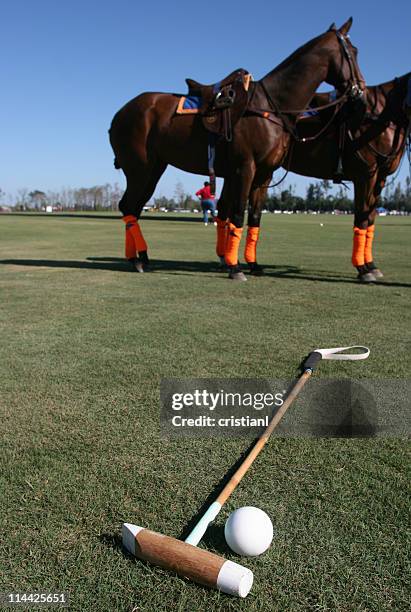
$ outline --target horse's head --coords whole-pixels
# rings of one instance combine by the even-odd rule
[[[357,60],[358,52],[357,48],[352,44],[348,33],[351,27],[353,20],[351,16],[338,30],[333,23],[329,29],[321,38],[324,39],[325,45],[328,52],[328,71],[325,81],[333,86],[341,92],[347,93],[351,98],[361,98],[365,90],[366,84]]]

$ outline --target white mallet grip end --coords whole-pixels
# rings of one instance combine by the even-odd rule
[[[217,582],[217,588],[221,591],[228,594],[238,596],[244,598],[247,596],[251,589],[253,582],[253,575],[252,571],[234,562],[227,560],[222,566],[218,575]]]
[[[130,524],[125,522],[122,527],[122,537],[123,545],[126,550],[133,555],[135,555],[136,536],[143,528],[136,525]]]

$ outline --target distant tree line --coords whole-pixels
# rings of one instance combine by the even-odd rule
[[[90,187],[74,188],[64,188],[58,191],[44,191],[37,189],[31,191],[25,188],[18,190],[14,202],[14,209],[21,211],[43,211],[50,205],[54,210],[69,211],[102,211],[107,210],[114,211],[118,210],[118,203],[123,193],[123,191],[117,183],[113,185],[107,184]]]
[[[411,180],[410,176],[406,176],[404,188],[400,183],[388,183],[383,192],[383,196],[380,203],[388,210],[397,210],[409,213],[411,213]]]
[[[49,191],[21,189],[17,192],[12,205],[17,211],[43,211],[50,207],[56,211],[116,211],[124,190],[116,183],[113,185],[107,184],[90,187],[74,188],[64,188],[59,191]],[[295,187],[291,185],[284,189],[276,188],[268,194],[263,206],[266,211],[314,212],[323,213],[337,211],[344,213],[354,213],[354,205],[352,196],[353,190],[349,190],[341,185],[334,191],[330,181],[323,180],[309,183],[304,197],[295,194]],[[147,208],[154,211],[168,210],[166,211],[182,210],[191,212],[200,210],[200,201],[191,194],[185,192],[183,184],[178,181],[172,198],[161,196],[155,198],[147,204]],[[390,211],[397,211],[411,214],[411,179],[406,177],[404,187],[400,182],[394,183],[388,183],[383,192],[379,205]],[[0,205],[7,202],[5,193],[0,189]]]
[[[310,183],[307,188],[305,198],[295,194],[295,188],[291,186],[278,192],[276,191],[267,197],[264,205],[266,210],[273,212],[276,210],[298,212],[330,212],[338,210],[344,213],[354,213],[354,204],[353,199],[347,189],[340,185],[335,193],[331,192],[332,186],[329,181],[324,180],[320,182]],[[404,188],[400,183],[392,184],[388,183],[384,190],[378,206],[386,209],[390,211],[394,210],[407,213],[411,213],[411,180],[407,176]]]

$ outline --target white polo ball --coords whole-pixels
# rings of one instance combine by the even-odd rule
[[[245,556],[258,556],[265,552],[269,547],[273,538],[273,526],[271,521],[267,514],[261,509],[254,507],[243,507],[234,511],[229,517],[225,525],[225,538],[228,545],[235,553]]]

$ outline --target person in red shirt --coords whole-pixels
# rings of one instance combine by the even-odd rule
[[[210,182],[206,181],[203,188],[197,191],[195,195],[199,197],[201,201],[201,205],[203,212],[203,220],[206,227],[208,224],[208,217],[210,211],[215,225],[216,223],[217,212],[215,205],[215,196],[211,193],[210,186]]]

